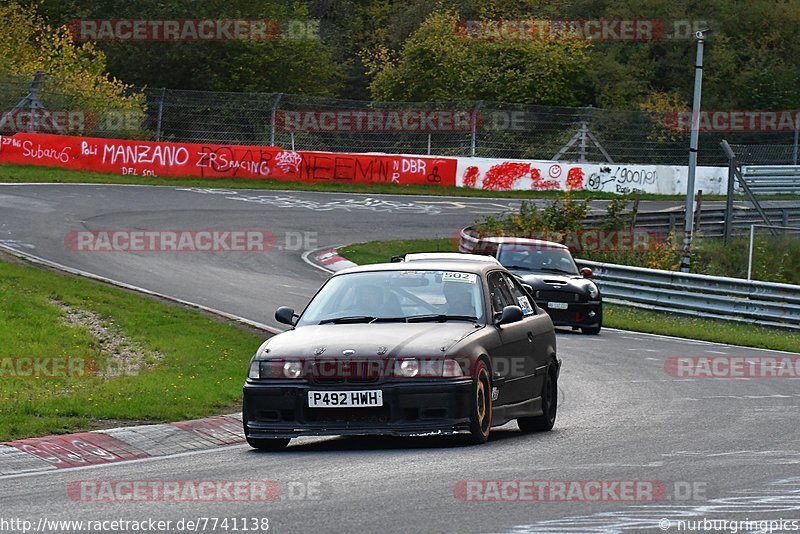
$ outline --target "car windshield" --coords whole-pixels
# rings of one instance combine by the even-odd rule
[[[466,321],[483,322],[484,310],[480,279],[477,274],[457,271],[441,270],[393,270],[344,274],[331,278],[311,301],[298,321],[297,325],[390,322],[425,322]]]
[[[558,273],[572,275],[578,275],[579,273],[571,255],[568,250],[545,245],[503,244],[499,247],[498,258],[502,265],[509,269],[517,269],[536,272]]]

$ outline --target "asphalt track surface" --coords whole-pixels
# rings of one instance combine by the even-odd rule
[[[680,532],[678,520],[755,521],[797,520],[772,532],[800,532],[800,380],[785,378],[751,379],[674,378],[665,371],[665,361],[674,356],[758,358],[782,353],[604,329],[600,336],[584,336],[563,331],[557,335],[562,362],[559,415],[553,432],[522,436],[513,423],[494,431],[488,445],[464,447],[453,437],[387,438],[301,438],[280,453],[257,452],[241,445],[205,452],[4,478],[0,479],[0,519],[57,520],[173,520],[205,518],[269,518],[271,532],[346,531],[405,532]],[[481,214],[517,204],[512,200],[375,196],[290,192],[186,190],[171,188],[80,185],[4,185],[0,187],[0,243],[61,264],[273,325],[272,312],[281,303],[301,308],[327,275],[302,261],[297,236],[309,231],[307,245],[322,247],[367,240],[420,236],[449,236]],[[264,253],[126,253],[74,252],[64,245],[65,233],[75,230],[185,230],[206,229],[264,229],[274,234],[280,247]],[[84,480],[273,480],[282,490],[276,502],[86,502],[69,497],[69,483]],[[535,480],[547,484],[598,481],[648,481],[666,492],[652,500],[613,500],[620,493],[612,491],[602,499],[517,501],[508,485],[504,501],[462,501],[464,481]],[[758,532],[765,524],[753,523],[737,531]],[[474,497],[486,496],[491,486],[481,484]],[[313,488],[313,498],[301,498],[302,488]]]

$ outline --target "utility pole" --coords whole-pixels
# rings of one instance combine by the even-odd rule
[[[699,130],[703,63],[703,52],[705,37],[711,32],[710,28],[696,32],[695,36],[697,40],[697,50],[695,66],[695,75],[690,143],[686,201],[685,210],[685,222],[683,248],[683,256],[680,268],[681,272],[690,272],[691,245],[694,227],[694,202]]]

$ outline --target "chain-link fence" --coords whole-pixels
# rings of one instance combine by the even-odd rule
[[[673,114],[655,114],[633,111],[522,105],[494,102],[368,102],[273,93],[232,93],[143,88],[131,89],[131,93],[143,96],[139,109],[92,101],[91,95],[71,93],[56,79],[43,75],[34,80],[10,76],[0,77],[0,133],[31,131],[156,140],[223,144],[276,145],[306,150],[450,155],[596,162],[684,165],[688,162],[689,128]],[[703,131],[700,135],[699,164],[704,165],[727,165],[727,160],[718,145],[724,137],[732,143],[765,147],[753,155],[754,163],[797,163],[797,127],[778,131]]]

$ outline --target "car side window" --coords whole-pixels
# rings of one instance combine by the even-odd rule
[[[492,305],[492,312],[497,313],[501,312],[505,306],[512,305],[517,305],[506,282],[503,277],[503,272],[496,271],[489,274],[487,280],[489,288]]]
[[[525,316],[535,314],[535,309],[532,303],[532,299],[529,295],[515,278],[504,273],[503,272],[503,277],[508,285],[514,299],[513,303],[521,308]]]

